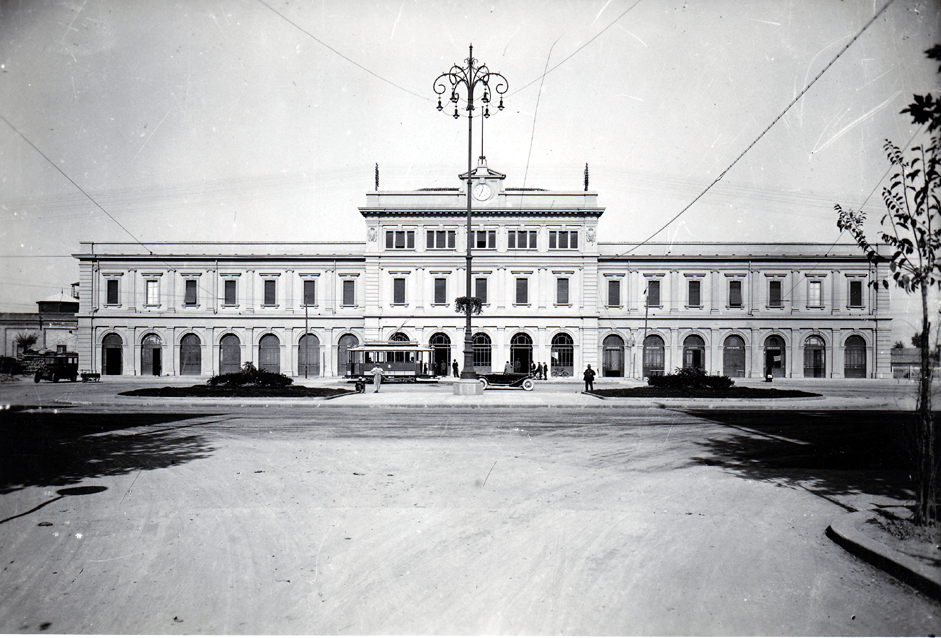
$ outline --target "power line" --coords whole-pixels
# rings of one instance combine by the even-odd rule
[[[133,239],[143,247],[149,251],[149,248],[145,245],[92,197],[73,180],[34,144],[23,134],[8,120],[0,113],[0,118],[16,133],[64,177],[99,209],[103,212]]]
[[[352,59],[341,52],[315,36],[305,29],[276,10],[263,0],[256,0],[261,4],[303,33],[315,41],[350,63],[380,80],[423,100],[432,101],[431,98],[418,94],[381,76],[373,71]]]
[[[622,18],[642,1],[638,0],[623,12],[613,21],[607,26],[586,42],[572,53],[550,69],[544,71],[542,75],[534,79],[509,95],[513,95],[520,92],[535,83],[544,79],[546,75],[558,68],[585,48],[618,22]]]
[[[622,255],[628,254],[647,243],[664,230],[685,213],[729,172],[764,136],[807,92],[816,82],[848,49],[886,10],[896,0],[889,0],[807,85],[769,125],[746,148],[738,157],[686,206],[665,224],[646,239],[626,251]]]

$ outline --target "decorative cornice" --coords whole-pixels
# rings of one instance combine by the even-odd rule
[[[577,209],[557,210],[535,209],[524,210],[516,209],[472,209],[472,216],[492,217],[599,217],[604,213],[604,208],[593,208],[589,209]],[[467,213],[466,209],[445,209],[427,210],[405,209],[377,209],[360,207],[359,210],[363,217],[465,217]]]

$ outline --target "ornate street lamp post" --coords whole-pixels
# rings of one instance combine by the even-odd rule
[[[497,108],[502,111],[504,107],[502,96],[508,89],[507,79],[499,73],[492,73],[485,64],[477,65],[477,61],[473,57],[473,46],[470,44],[466,67],[461,67],[455,64],[449,71],[438,76],[434,83],[434,90],[439,95],[437,109],[442,112],[443,108],[440,96],[449,91],[449,101],[454,104],[453,118],[460,118],[458,104],[464,93],[468,123],[467,221],[465,311],[464,366],[460,375],[460,379],[476,379],[477,375],[474,366],[472,324],[473,305],[470,301],[472,297],[472,222],[471,218],[472,196],[472,124],[475,110],[474,101],[475,90],[481,90],[480,101],[483,106],[482,117],[490,117],[489,106],[493,92],[501,96]]]

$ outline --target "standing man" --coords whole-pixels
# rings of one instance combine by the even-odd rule
[[[593,381],[595,376],[595,372],[594,372],[591,367],[589,363],[584,373],[583,377],[585,384],[585,392],[593,391]]]
[[[459,377],[459,367],[458,363],[455,358],[452,363],[452,369],[454,378],[455,377]]]
[[[377,365],[368,372],[373,376],[373,385],[374,389],[373,392],[378,393],[381,385],[383,372],[382,368]]]

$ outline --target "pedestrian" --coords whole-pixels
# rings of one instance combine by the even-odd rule
[[[506,363],[504,367],[504,374],[511,374],[513,371],[510,362],[506,362]]]
[[[455,358],[452,363],[452,368],[454,378],[459,376],[459,366]]]
[[[540,375],[542,380],[546,380],[547,378],[547,367],[545,363],[544,362],[540,364]]]
[[[378,393],[381,385],[382,379],[383,371],[381,367],[377,365],[368,372],[373,376],[373,381],[374,393]]]
[[[596,373],[592,369],[590,363],[583,374],[583,378],[585,383],[585,392],[593,391],[593,381]]]
[[[529,371],[531,376],[536,376],[536,366],[535,362],[531,362],[530,365],[530,371]]]

